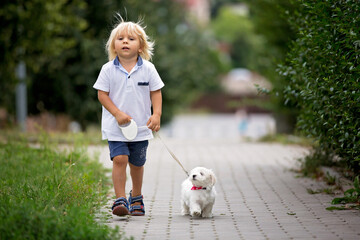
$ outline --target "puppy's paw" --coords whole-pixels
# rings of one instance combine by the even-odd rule
[[[190,210],[189,207],[185,204],[186,203],[182,201],[181,204],[181,215],[185,216],[183,215],[189,215],[190,214]]]
[[[199,211],[193,211],[193,213],[192,211],[190,215],[193,217],[201,217],[201,212]]]
[[[211,218],[212,217],[212,213],[203,213],[202,216],[204,218]]]
[[[190,214],[189,211],[183,210],[181,210],[181,215],[186,216],[184,215],[189,215]]]

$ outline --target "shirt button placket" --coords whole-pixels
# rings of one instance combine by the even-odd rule
[[[131,85],[130,78],[130,74],[129,76],[126,72],[126,84],[127,90],[131,90]]]

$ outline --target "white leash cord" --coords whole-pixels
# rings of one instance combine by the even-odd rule
[[[155,132],[154,132],[161,141],[167,150],[173,158],[173,159],[177,161],[177,162],[181,167],[188,177],[189,175],[188,171],[185,170],[185,169],[181,163],[175,155],[168,147],[164,142],[160,136],[159,133]]]

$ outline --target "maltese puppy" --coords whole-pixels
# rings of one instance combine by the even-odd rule
[[[201,167],[195,167],[190,173],[188,178],[182,183],[181,198],[181,211],[182,215],[187,215],[189,214],[193,217],[202,217],[207,218],[212,217],[212,210],[215,200],[216,193],[214,185],[216,181],[215,175],[212,170]]]

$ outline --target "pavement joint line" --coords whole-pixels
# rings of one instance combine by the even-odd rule
[[[225,157],[225,158],[230,170],[231,176],[237,189],[241,196],[244,204],[248,210],[255,223],[256,226],[263,236],[264,238],[268,238],[261,228],[251,207],[249,206],[244,194],[240,187],[238,182],[235,176],[234,169],[234,168],[229,160]],[[240,230],[237,228],[238,233],[241,239],[245,239]],[[234,217],[233,219],[237,226],[236,220]]]
[[[194,239],[194,231],[193,226],[194,222],[193,224],[193,218],[190,218],[190,222],[189,220],[190,226],[190,230],[189,228],[190,234],[190,239]]]
[[[327,206],[316,196],[316,195],[315,193],[313,197],[318,200],[318,201],[322,206],[325,210]],[[333,212],[333,216],[334,215],[342,222],[348,223],[347,222],[347,221],[341,217],[335,212]],[[331,230],[329,231],[332,233],[341,239],[342,239],[335,231]],[[352,231],[354,231],[354,229],[352,229],[352,227],[348,224],[344,225],[346,226]],[[325,226],[330,229],[328,225],[324,223]],[[301,182],[300,184],[305,188],[306,188]],[[321,219],[322,218],[319,218],[319,222]],[[327,209],[326,211],[328,211]]]
[[[157,165],[155,176],[156,176],[155,181],[155,186],[154,188],[152,198],[151,196],[150,208],[147,213],[145,217],[147,217],[147,220],[145,224],[143,233],[142,238],[143,239],[145,239],[148,232],[150,223],[152,219],[153,215],[152,213],[156,197],[157,191],[158,193],[159,179],[159,175],[161,164],[163,159],[161,157]]]
[[[325,210],[327,206],[323,203],[324,202],[320,200],[316,194],[314,194],[313,197],[318,200],[318,202],[322,205]],[[332,213],[341,221],[344,222],[348,223],[347,222],[344,218],[340,217],[336,211]],[[335,231],[331,230],[329,231],[341,239],[341,238],[338,234],[337,235]],[[354,229],[348,224],[345,225],[352,231],[354,231]],[[302,185],[306,190],[306,185],[305,187],[301,181],[300,180],[300,185]],[[320,222],[321,219],[322,218],[318,218]],[[323,224],[327,227],[328,227],[325,223]]]
[[[265,176],[265,174],[259,165],[258,164],[258,168],[261,173],[261,175],[264,180],[268,186],[272,191],[278,198],[282,204],[287,210],[288,213],[293,211],[289,207],[285,202],[285,201],[280,195],[274,188],[270,183],[268,179]],[[310,231],[307,229],[297,216],[295,216],[295,218],[297,221],[309,235],[311,235]],[[273,215],[274,213],[275,212],[270,213]],[[268,206],[267,207],[268,209]]]
[[[224,189],[224,187],[222,183],[222,181],[219,181],[220,188],[223,193],[223,196],[227,206],[228,211],[231,215],[232,222],[237,233],[240,238],[240,239],[244,239],[244,237],[241,232],[238,226],[238,224],[234,215],[232,212],[232,210],[230,204],[228,200],[227,195]]]
[[[172,168],[171,181],[172,185],[170,194],[169,209],[168,221],[167,224],[168,224],[166,232],[166,239],[172,239],[170,238],[171,234],[171,226],[172,220],[173,206],[172,208],[174,197],[175,178],[174,180],[175,173],[175,170],[173,166]]]
[[[279,175],[279,177],[281,180],[292,194],[296,197],[301,204],[306,208],[308,212],[312,214],[315,219],[319,219],[318,220],[328,231],[332,233],[340,239],[341,239],[340,236],[333,231],[327,227],[321,219],[321,218],[317,216],[317,215],[313,209],[306,204],[288,185],[282,178],[280,174],[272,167],[271,168],[275,173]],[[312,236],[315,238],[316,238],[316,236]]]
[[[247,168],[243,162],[242,164],[243,169],[244,167],[244,171],[250,183],[258,195],[260,199],[264,202],[264,199],[258,188],[256,186],[251,177]],[[289,237],[290,237],[288,233],[286,233],[285,229],[283,227],[279,222],[275,215],[274,214],[273,215],[267,207],[267,210],[275,221],[280,229]],[[259,227],[261,228],[260,225]]]

